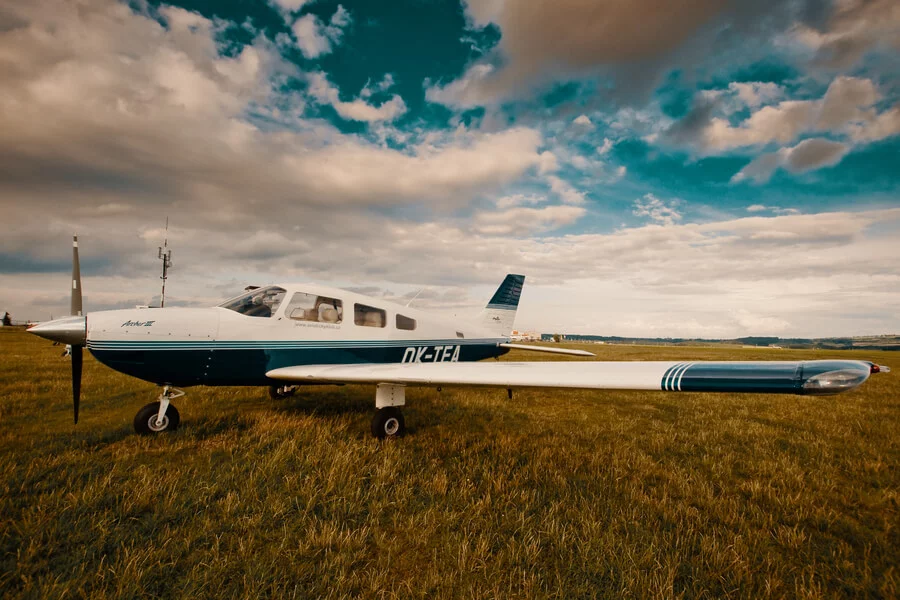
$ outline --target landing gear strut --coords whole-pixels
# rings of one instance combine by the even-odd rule
[[[404,435],[406,431],[405,421],[400,408],[405,404],[405,386],[392,384],[378,384],[376,392],[376,404],[377,410],[372,422],[371,430],[373,436],[379,439],[394,438]]]
[[[170,400],[180,397],[185,394],[182,390],[166,385],[159,397],[159,401],[148,404],[139,410],[134,420],[134,427],[137,434],[149,435],[177,429],[180,422],[180,416],[175,406],[170,404]]]

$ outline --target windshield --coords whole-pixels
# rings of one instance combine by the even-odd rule
[[[237,297],[226,301],[219,306],[247,316],[258,317],[270,317],[276,312],[285,296],[286,290],[277,286],[268,286],[251,290]]]

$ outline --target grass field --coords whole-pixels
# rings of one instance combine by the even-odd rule
[[[592,346],[602,360],[863,358],[896,367],[893,373],[873,377],[857,391],[833,398],[630,392],[519,391],[510,402],[503,390],[410,389],[407,396],[408,437],[382,444],[368,435],[375,389],[361,386],[311,388],[277,403],[262,388],[193,388],[178,402],[183,428],[153,439],[133,435],[131,423],[136,410],[156,397],[155,386],[112,372],[86,355],[81,423],[72,426],[69,367],[59,348],[19,330],[0,329],[0,596],[5,598],[94,597],[336,598],[351,597],[770,598],[897,597],[900,593],[900,410],[899,353]],[[533,359],[513,352],[507,359]]]

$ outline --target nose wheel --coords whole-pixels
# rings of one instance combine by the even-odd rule
[[[148,404],[139,410],[134,419],[134,429],[138,434],[150,435],[176,430],[180,423],[180,416],[175,406],[170,404],[170,400],[185,395],[182,390],[169,386],[164,386],[159,401]]]

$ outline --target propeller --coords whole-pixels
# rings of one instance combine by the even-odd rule
[[[84,363],[84,347],[79,345],[72,344],[72,406],[75,411],[75,424],[78,425],[78,408],[81,403],[81,368]],[[78,259],[78,236],[74,235],[72,241],[72,317],[81,317],[81,266]]]
[[[86,344],[87,332],[86,318],[83,314],[82,307],[82,296],[77,234],[73,239],[73,260],[71,298],[71,316],[40,323],[29,328],[28,332],[55,342],[67,344],[72,361],[72,380],[74,415],[74,420],[77,425],[79,411],[81,382],[83,362],[83,349]]]
[[[77,424],[79,415],[81,382],[83,362],[83,345],[71,344],[72,382],[74,417],[74,423]],[[72,277],[71,316],[82,316],[82,298],[80,266],[77,235],[73,235],[73,258]]]

